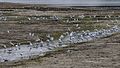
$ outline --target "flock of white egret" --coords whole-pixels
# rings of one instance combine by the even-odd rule
[[[49,38],[46,41],[46,42],[39,39],[35,40],[39,42],[35,43],[28,42],[31,44],[27,45],[21,45],[20,43],[16,44],[15,45],[15,47],[8,48],[7,49],[5,45],[3,49],[0,49],[0,62],[9,62],[18,61],[26,59],[30,59],[34,57],[32,56],[44,56],[46,52],[53,51],[56,49],[56,48],[69,46],[69,44],[78,43],[85,42],[99,38],[104,37],[106,37],[112,35],[112,34],[120,32],[120,27],[116,25],[117,26],[114,26],[108,29],[97,30],[97,28],[95,31],[91,32],[89,30],[80,32],[66,32],[61,35],[58,40],[54,40],[54,37],[51,37],[51,35],[46,36]],[[33,36],[35,34],[29,33],[29,35]],[[14,45],[13,43],[11,42],[12,45]],[[78,26],[77,24],[76,26]],[[9,34],[9,31],[8,32]]]
[[[102,18],[106,19],[110,18],[108,19],[112,18],[110,19],[114,18],[113,21],[115,22],[116,21],[117,22],[116,18],[120,18],[120,16],[116,16],[108,15],[100,16],[92,15],[94,16],[89,15],[85,15],[83,14],[81,15],[72,15],[69,17],[63,17],[55,15],[51,16],[38,16],[30,17],[32,16],[28,17],[24,17],[24,19],[29,21],[33,20],[37,20],[35,21],[40,20],[56,20],[54,21],[59,20],[63,20],[64,21],[66,19],[65,23],[66,22],[79,21],[79,20],[89,18]],[[3,21],[7,21],[12,20],[13,17],[13,20],[17,20],[22,18],[19,16],[15,16],[15,19],[14,17],[6,16],[0,16],[0,20]],[[99,21],[98,19],[97,22]]]

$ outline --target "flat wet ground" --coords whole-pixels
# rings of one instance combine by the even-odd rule
[[[78,31],[87,30],[94,31],[94,29],[99,29],[97,30],[104,28],[108,28],[116,24],[119,24],[120,15],[119,10],[103,10],[103,12],[101,8],[101,10],[98,10],[98,8],[94,9],[90,8],[88,10],[84,10],[82,7],[80,10],[75,10],[73,11],[72,9],[68,11],[62,10],[52,11],[50,10],[46,11],[34,9],[10,9],[10,10],[3,8],[5,9],[1,9],[0,24],[0,48],[3,48],[4,44],[5,45],[8,47],[14,46],[15,45],[11,45],[10,42],[15,43],[13,44],[19,43],[24,44],[28,44],[29,41],[34,42],[39,38],[45,41],[46,39],[46,35],[48,34],[52,35],[56,39],[58,39],[60,35],[61,34],[67,31]],[[30,35],[33,34],[33,36]],[[76,26],[77,25],[79,26]]]
[[[115,34],[117,35],[114,35],[108,38],[100,39],[86,43],[80,44],[76,44],[70,47],[65,48],[61,49],[57,52],[52,53],[47,55],[46,57],[42,58],[37,58],[37,59],[21,63],[24,65],[20,65],[11,67],[12,68],[119,68],[120,66],[120,60],[119,62],[120,54],[120,42],[119,44],[120,40],[119,42],[115,42],[115,40],[113,39],[119,40],[120,35],[119,34]]]
[[[44,8],[40,9],[40,7],[36,5],[35,5],[32,9],[31,6],[28,11],[28,8],[16,9],[9,7],[9,10],[5,7],[1,9],[0,14],[0,48],[4,48],[4,44],[5,45],[8,47],[15,46],[11,44],[11,42],[15,44],[19,43],[22,44],[27,44],[31,41],[32,42],[37,42],[35,41],[39,38],[43,40],[44,42],[47,38],[45,36],[49,34],[56,38],[57,40],[61,34],[67,31],[78,31],[87,30],[94,31],[94,29],[99,29],[97,30],[104,28],[108,28],[114,25],[119,24],[120,20],[120,10],[116,10],[114,9],[108,10],[108,8],[104,8],[104,9],[97,7],[99,8],[91,8],[87,9],[82,7],[83,8],[78,8],[81,10],[79,10],[74,7],[74,10],[70,9],[66,9],[70,11],[66,11],[65,7],[64,9],[58,9],[54,8],[54,10],[50,8]],[[13,68],[60,68],[97,68],[101,67],[106,68],[116,68],[120,66],[119,61],[119,51],[120,35],[118,34],[114,35],[114,36],[103,39],[96,40],[91,42],[80,44],[75,44],[75,46],[73,47],[64,48],[61,50],[52,54],[48,55],[48,57],[43,58],[39,58],[31,60],[26,61],[24,62],[16,63],[15,66],[13,64]],[[6,67],[7,65],[0,65],[4,68],[4,66]],[[35,8],[35,6],[39,7],[37,8]],[[75,26],[78,24],[80,26]],[[20,63],[20,67],[19,65]]]

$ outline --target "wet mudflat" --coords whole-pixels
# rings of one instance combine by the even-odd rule
[[[13,66],[13,68],[34,68],[32,67],[37,68],[89,68],[93,67],[91,68],[97,68],[95,67],[100,68],[100,67],[107,68],[119,68],[120,64],[119,60],[120,56],[119,54],[120,50],[120,45],[119,47],[120,43],[118,42],[114,42],[114,40],[116,37],[119,38],[115,40],[119,40],[120,35],[118,34],[116,34],[111,37],[97,40],[86,43],[80,44],[76,44],[76,45],[72,47],[68,47],[60,50],[60,51],[52,53],[47,56],[43,58],[35,59],[37,60],[32,60],[27,62],[23,62],[23,65]]]
[[[72,31],[78,31],[82,32],[83,30],[87,30],[94,31],[94,29],[98,29],[108,28],[115,25],[119,25],[119,23],[120,15],[119,10],[108,10],[110,11],[104,9],[104,10],[98,8],[94,9],[90,8],[86,10],[86,9],[75,10],[69,9],[69,11],[66,11],[66,9],[59,9],[61,10],[55,8],[54,11],[50,11],[52,10],[47,8],[48,10],[47,12],[45,7],[45,9],[20,9],[9,9],[13,11],[8,11],[8,7],[7,9],[2,9],[0,19],[0,31],[1,29],[0,36],[0,42],[1,48],[4,48],[5,44],[7,48],[9,47],[13,47],[17,44],[19,43],[25,45],[25,44],[29,44],[29,42],[33,42],[31,43],[37,42],[39,42],[35,40],[41,39],[44,41],[45,41],[49,38],[45,37],[49,34],[55,38],[56,39],[58,39],[62,33]],[[35,67],[38,68],[41,66],[41,68],[51,68],[51,67],[55,68],[59,67],[63,68],[65,67],[72,68],[77,68],[81,67],[88,68],[93,67],[91,68],[101,67],[110,68],[119,67],[119,34],[103,39],[97,40],[89,43],[79,44],[78,43],[79,46],[65,48],[44,58],[39,58],[18,63],[15,64],[1,65],[2,67],[7,66],[24,68],[28,67],[28,68],[32,67],[31,68]]]

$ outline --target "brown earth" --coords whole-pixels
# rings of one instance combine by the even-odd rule
[[[0,2],[0,7],[1,9],[12,8],[22,8],[26,6],[30,6],[28,4],[24,4],[16,3],[10,3],[4,2]]]
[[[19,62],[18,65],[14,65],[10,67],[13,68],[119,68],[120,66],[120,58],[119,60],[120,56],[120,34],[116,34],[110,37],[96,40],[85,43],[77,44],[72,44],[72,46],[61,49],[59,49],[59,51],[45,55],[47,56],[43,58],[39,58],[32,60],[24,62],[22,62],[22,66]]]
[[[93,31],[96,27],[96,29],[108,28],[106,25],[108,24],[112,26],[115,24],[120,24],[119,22],[120,18],[120,10],[103,10],[99,8],[93,10],[91,7],[91,9],[83,10],[83,7],[81,10],[73,11],[71,10],[67,11],[63,10],[59,11],[57,8],[57,11],[40,11],[40,9],[18,9],[21,8],[26,7],[26,5],[6,3],[8,4],[0,3],[0,8],[4,7],[4,11],[2,8],[1,16],[4,16],[8,18],[8,20],[4,21],[5,20],[0,20],[0,48],[3,48],[3,45],[7,45],[5,46],[9,47],[13,46],[9,43],[12,41],[14,43],[18,43],[25,44],[29,42],[30,41],[35,42],[36,39],[39,38],[46,40],[46,36],[48,33],[58,38],[63,32],[68,31],[68,27],[69,28],[73,31],[76,30],[80,31],[85,30],[89,30]],[[119,57],[120,59],[120,45],[120,34],[117,34],[110,37],[97,40],[85,43],[79,44],[73,44],[73,46],[61,49],[57,49],[59,50],[50,54],[46,55],[46,57],[42,58],[41,57],[36,59],[30,60],[24,62],[20,62],[10,65],[0,65],[1,66],[0,68],[9,68],[7,67],[16,68],[119,68],[120,66]],[[34,20],[28,21],[27,17],[33,17],[35,16],[57,16],[62,17],[62,20],[57,21],[55,20],[42,20],[38,21]],[[76,16],[75,17],[76,20],[78,17],[78,15],[83,15],[84,13],[85,17],[85,18],[79,20],[81,21],[73,21],[72,23],[68,23],[64,22],[72,16]],[[79,24],[81,28],[80,30],[76,29],[76,24]],[[35,33],[35,35],[33,37],[29,36],[29,33]],[[108,16],[106,15],[111,15],[111,18],[104,18],[104,16]],[[98,16],[95,18],[90,18],[90,16],[93,16],[96,15]],[[10,7],[12,11],[9,11],[8,8],[10,9]],[[100,21],[98,22],[97,23],[97,18]],[[115,20],[114,21],[113,23],[111,20]],[[14,8],[19,8],[17,9],[12,9]],[[115,21],[116,20],[118,20],[118,22]],[[29,7],[28,4],[27,7]],[[9,34],[8,32],[9,30]]]

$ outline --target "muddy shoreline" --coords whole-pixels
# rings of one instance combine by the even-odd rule
[[[82,31],[90,30],[90,31],[94,31],[94,29],[97,29],[100,30],[100,29],[106,29],[112,26],[114,26],[114,25],[120,25],[120,10],[119,7],[79,7],[79,6],[58,6],[57,7],[53,5],[39,5],[39,4],[34,5],[28,4],[13,4],[13,3],[2,3],[2,4],[0,3],[0,48],[4,48],[4,46],[6,46],[6,48],[15,47],[16,44],[18,43],[20,43],[21,45],[29,44],[29,42],[32,42],[32,43],[37,43],[37,41],[36,41],[38,38],[44,41],[46,41],[48,39],[46,36],[49,34],[54,37],[55,39],[58,39],[60,37],[61,34],[67,31],[67,30],[69,33],[70,31],[79,31],[82,32]],[[108,63],[107,65],[104,65],[99,62],[107,63],[108,61],[111,61],[111,58],[116,58],[113,55],[116,55],[116,57],[119,57],[119,49],[116,49],[118,47],[119,48],[118,44],[119,45],[119,38],[120,38],[119,34],[118,35],[114,35],[104,39],[104,38],[100,39],[100,41],[94,40],[94,42],[91,44],[88,41],[88,44],[84,43],[83,44],[80,44],[80,51],[79,50],[76,50],[77,52],[74,52],[72,54],[68,52],[71,52],[72,49],[74,50],[74,48],[76,49],[76,47],[79,47],[79,46],[74,47],[69,50],[69,47],[68,48],[62,48],[65,49],[66,51],[65,52],[63,52],[64,50],[62,50],[60,52],[62,52],[62,54],[59,55],[59,54],[56,54],[56,55],[53,54],[49,56],[49,53],[47,58],[46,57],[44,58],[43,56],[42,58],[36,58],[36,59],[33,59],[23,62],[21,61],[20,63],[13,65],[13,67],[19,66],[18,67],[22,67],[22,68],[29,67],[30,68],[31,65],[33,65],[33,67],[38,68],[41,65],[42,65],[41,68],[46,68],[46,67],[49,68],[49,65],[52,64],[50,67],[53,67],[54,68],[54,65],[56,65],[57,64],[57,67],[55,67],[56,68],[62,67],[58,65],[61,65],[61,63],[65,63],[65,65],[63,64],[65,68],[67,64],[69,64],[68,62],[70,62],[70,65],[72,65],[71,67],[75,67],[75,68],[78,68],[76,66],[73,66],[77,64],[78,64],[77,66],[80,66],[85,68],[89,68],[89,66],[91,66],[93,62],[93,67],[96,66],[97,61],[94,62],[94,60],[93,61],[88,61],[89,59],[92,60],[92,59],[99,60],[99,58],[96,57],[99,57],[99,56],[109,56],[110,57],[111,56],[111,58],[108,58],[107,59],[103,57],[102,58],[105,59],[105,61],[102,60],[100,60],[100,62],[98,61],[98,67],[102,65],[103,67],[106,66],[106,68],[108,67],[109,68],[113,66],[110,66]],[[119,66],[119,64],[118,61],[112,61],[117,64],[112,64],[112,63],[109,63],[114,66]],[[79,61],[75,63],[75,61],[78,59],[75,59],[76,57],[78,58],[84,62]],[[71,56],[72,59],[74,59],[74,60],[71,60],[71,59],[66,60],[64,58],[66,58],[66,59]],[[84,63],[90,63],[90,65],[88,65],[88,67],[84,65]],[[61,57],[58,56],[64,55],[62,56],[63,58],[65,60],[59,61],[59,60],[61,60]],[[99,46],[98,47],[94,45],[97,45],[97,43],[103,43],[103,44],[99,44]],[[86,46],[86,45],[91,45],[94,44],[93,48],[89,48],[93,46]],[[82,59],[85,59],[82,56],[86,57],[88,60],[82,60]],[[107,55],[104,54],[102,54],[103,52],[102,51],[104,51]],[[98,52],[100,52],[100,55],[99,56],[95,56],[98,55]],[[90,55],[90,56],[93,59],[87,58]],[[114,53],[111,53],[111,48]],[[116,45],[116,47],[113,47],[112,45]],[[81,45],[84,45],[84,47],[82,48]],[[31,34],[34,34],[34,36],[31,36]],[[107,45],[108,48],[104,47],[105,46]],[[79,58],[78,56],[80,56],[82,59]],[[3,66],[4,67],[5,65],[0,65],[0,66]],[[11,44],[11,41],[14,45]],[[12,66],[12,63],[10,63],[11,65],[10,66]],[[75,26],[80,25],[78,27]],[[109,45],[109,43],[111,43],[111,45]],[[66,55],[70,55],[70,56],[66,56]],[[89,55],[88,54],[87,52],[89,52]],[[118,58],[114,59],[117,60]],[[76,56],[76,57],[73,57],[73,56]],[[54,58],[54,57],[57,57],[57,58]],[[47,67],[47,64],[48,64],[48,67]],[[114,44],[115,42],[116,44]],[[102,48],[104,49],[102,50]],[[66,50],[66,49],[68,49],[68,50]],[[92,53],[94,53],[93,55]],[[107,53],[109,53],[108,55]],[[43,62],[42,60],[44,60]],[[40,62],[41,64],[39,64]],[[80,64],[78,64],[79,62]],[[70,68],[69,66],[68,68]],[[56,59],[59,59],[59,60]],[[49,63],[46,62],[49,62]],[[107,60],[108,59],[108,61]],[[7,66],[7,64],[6,65]],[[8,65],[9,66],[9,64]]]

